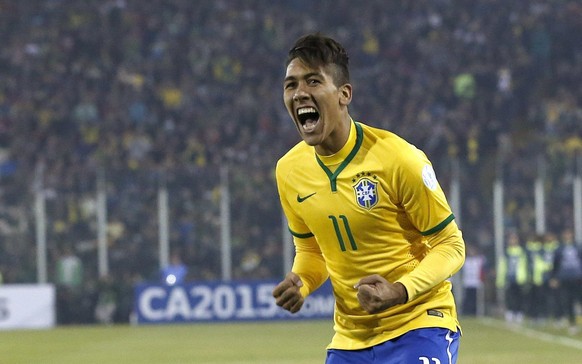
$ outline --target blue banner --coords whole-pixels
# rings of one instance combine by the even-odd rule
[[[333,318],[334,301],[331,285],[328,281],[306,299],[302,308],[297,314],[291,314],[277,306],[271,292],[279,281],[241,281],[239,282],[196,282],[188,284],[170,286],[158,284],[140,284],[135,287],[135,298],[134,305],[138,323],[168,323],[191,322],[228,321],[290,320]]]

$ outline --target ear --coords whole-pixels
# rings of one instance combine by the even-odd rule
[[[352,95],[352,85],[348,83],[345,84],[341,86],[340,86],[338,90],[339,94],[339,99],[340,105],[345,106],[349,105],[351,103]]]

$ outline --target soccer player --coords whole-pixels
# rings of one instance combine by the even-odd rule
[[[305,297],[315,290],[327,279],[331,280],[335,299],[334,336],[328,347],[326,363],[455,363],[458,355],[460,333],[455,304],[448,279],[462,267],[465,254],[464,241],[430,162],[422,151],[391,132],[371,127],[352,118],[348,110],[352,95],[348,65],[348,54],[340,43],[319,33],[301,37],[289,51],[284,82],[284,103],[303,140],[277,162],[276,179],[281,203],[294,239],[296,253],[292,270],[272,291],[278,305],[293,313],[301,309]]]

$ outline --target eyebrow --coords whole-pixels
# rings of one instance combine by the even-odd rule
[[[303,79],[307,79],[314,76],[318,76],[321,77],[323,73],[319,72],[309,72],[302,76]],[[292,80],[295,80],[299,77],[293,76],[288,76],[284,79],[284,83],[285,82]]]

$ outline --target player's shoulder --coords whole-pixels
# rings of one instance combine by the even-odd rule
[[[418,155],[422,156],[425,154],[413,144],[401,136],[389,130],[371,126],[366,124],[360,123],[364,136],[364,143],[371,149],[380,149],[382,153],[386,153],[394,158],[401,157],[409,157]]]
[[[305,142],[301,141],[294,146],[283,155],[277,162],[276,167],[277,175],[286,174],[291,170],[298,167],[298,166],[302,166],[309,156],[313,156],[313,148],[306,144]]]

